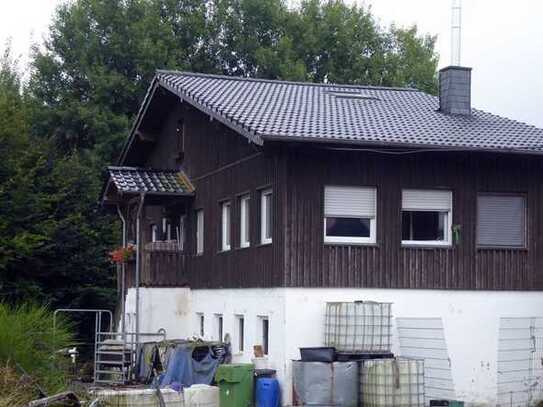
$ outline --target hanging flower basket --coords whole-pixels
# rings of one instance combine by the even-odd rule
[[[115,264],[124,264],[130,261],[135,258],[136,248],[134,244],[130,244],[125,247],[122,246],[117,248],[109,253],[110,261]]]

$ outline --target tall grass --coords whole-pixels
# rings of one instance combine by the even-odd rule
[[[30,381],[38,384],[50,394],[60,391],[66,386],[68,361],[65,356],[61,355],[58,350],[74,345],[74,338],[70,325],[63,319],[57,318],[55,329],[53,322],[53,313],[46,307],[28,304],[12,306],[0,302],[0,366],[21,377],[25,383]],[[31,377],[20,376],[23,370]]]

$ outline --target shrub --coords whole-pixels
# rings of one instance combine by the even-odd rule
[[[28,304],[12,306],[0,302],[0,365],[9,375],[10,380],[23,379],[24,383],[19,385],[29,386],[29,381],[39,384],[47,393],[52,394],[62,390],[66,385],[69,360],[58,351],[74,345],[74,339],[71,328],[65,319],[57,318],[55,329],[53,322],[53,314],[46,307]],[[29,376],[21,375],[23,369]]]

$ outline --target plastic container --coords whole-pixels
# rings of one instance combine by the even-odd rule
[[[430,407],[464,407],[464,402],[460,401],[452,400],[430,400]]]
[[[157,407],[161,406],[156,389],[145,388],[145,389],[114,389],[99,389],[91,392],[92,397],[100,399],[101,404],[110,407]],[[184,407],[184,395],[171,389],[164,388],[160,390],[166,407]]]
[[[279,384],[278,380],[275,378],[261,377],[257,379],[256,386],[256,407],[280,407],[281,403],[281,396]]]
[[[368,360],[363,362],[361,371],[360,388],[361,399],[364,407],[425,407],[424,372],[424,361],[419,359],[395,358],[397,359],[378,359]]]
[[[392,335],[391,330],[391,303],[357,301],[353,302],[335,302],[326,304],[325,325],[325,346],[335,347],[337,352],[353,353],[376,352],[380,353],[390,352]]]
[[[336,361],[344,361],[342,362],[350,361],[363,361],[371,359],[390,359],[394,358],[394,354],[390,352],[386,352],[382,353],[370,352],[372,353],[336,353]]]
[[[253,404],[253,390],[254,368],[254,364],[223,364],[218,367],[215,378],[220,390],[220,407],[251,407]]]
[[[293,394],[295,405],[314,406],[328,406],[357,407],[359,403],[359,366],[358,362],[335,362],[331,363],[321,362],[316,362],[292,361],[293,383]]]
[[[184,407],[220,407],[219,396],[219,387],[211,386],[203,384],[195,384],[183,390],[184,396]]]
[[[335,348],[331,347],[307,347],[303,348],[300,348],[301,360],[309,362],[334,362],[336,355]]]

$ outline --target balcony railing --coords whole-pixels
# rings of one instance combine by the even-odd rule
[[[177,241],[159,241],[145,244],[142,250],[141,266],[140,273],[140,286],[156,287],[173,286],[182,286],[186,284],[186,256],[179,246]],[[126,279],[128,288],[135,286],[135,261],[131,261],[126,268],[127,272]]]

